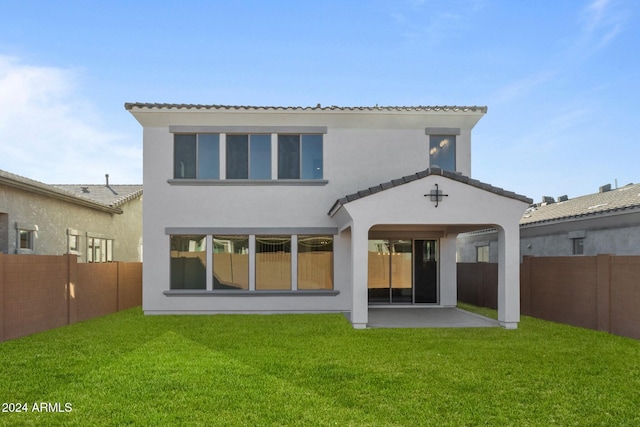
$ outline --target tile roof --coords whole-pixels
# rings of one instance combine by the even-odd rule
[[[104,198],[81,197],[77,195],[73,191],[65,189],[66,186],[57,186],[47,184],[18,175],[0,169],[0,184],[30,192],[43,195],[76,204],[110,213],[122,214],[121,205],[132,198],[142,194],[142,186],[121,186],[124,187],[132,187],[127,191],[123,191],[118,197],[112,194],[111,200]],[[81,186],[69,186],[70,187],[100,187],[88,185]]]
[[[106,205],[114,207],[118,207],[131,200],[142,195],[143,189],[142,185],[57,185],[53,186],[73,194],[77,197],[87,199]]]
[[[457,112],[478,111],[483,113],[487,112],[487,106],[380,106],[356,107],[322,106],[319,104],[314,107],[309,106],[305,107],[299,106],[253,106],[231,105],[205,104],[183,104],[161,103],[125,103],[125,109],[130,110],[135,108],[144,109],[175,109],[198,110],[272,110],[295,111],[306,111],[310,110],[315,111],[446,111]]]
[[[527,209],[520,221],[520,226],[526,226],[557,221],[612,213],[617,212],[635,210],[640,209],[640,184],[629,184],[629,185],[608,191],[578,197],[559,202],[537,204]]]
[[[512,198],[527,203],[532,203],[532,199],[525,196],[514,193],[468,177],[458,173],[444,170],[437,168],[429,168],[423,171],[379,184],[379,185],[350,194],[337,200],[327,214],[333,216],[342,205],[385,190],[432,175],[438,175],[482,189],[505,197]]]

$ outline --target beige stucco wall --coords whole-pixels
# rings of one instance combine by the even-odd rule
[[[6,224],[6,232],[4,237],[0,228],[0,234],[5,241],[6,253],[15,254],[17,250],[17,238],[16,223],[36,225],[34,254],[43,255],[59,255],[68,253],[67,232],[69,228],[76,230],[80,236],[80,252],[78,258],[78,262],[86,262],[86,233],[114,240],[113,261],[141,261],[142,251],[142,197],[130,201],[122,206],[123,214],[112,214],[67,202],[54,198],[0,185],[0,215],[0,221],[4,217]],[[0,251],[4,243],[0,241]]]

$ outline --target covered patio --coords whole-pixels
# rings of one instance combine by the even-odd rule
[[[350,320],[354,328],[380,327],[380,325],[417,325],[415,327],[446,327],[463,327],[476,325],[495,326],[495,321],[487,321],[457,309],[456,237],[459,233],[491,227],[499,231],[498,296],[498,325],[508,329],[515,329],[520,319],[519,268],[519,219],[531,200],[525,197],[469,178],[457,173],[433,168],[348,195],[336,201],[329,214],[337,223],[340,239],[347,246],[342,250],[345,256],[344,265],[348,271],[352,289],[352,304]],[[388,279],[389,300],[385,300],[385,284]],[[423,261],[431,267],[422,269],[418,266]],[[428,275],[431,285],[423,286]],[[376,255],[384,258],[375,264]],[[382,272],[372,277],[374,271]]]

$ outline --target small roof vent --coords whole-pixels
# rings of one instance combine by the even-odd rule
[[[553,197],[549,196],[543,196],[542,201],[543,204],[550,204],[555,203],[555,199]]]
[[[607,184],[600,187],[599,188],[599,193],[603,193],[611,191],[611,184]]]
[[[89,188],[85,186],[81,187],[82,194],[83,193],[89,193]]]
[[[566,195],[561,195],[563,196],[559,196],[557,200],[559,202],[563,202],[568,200],[568,196]]]

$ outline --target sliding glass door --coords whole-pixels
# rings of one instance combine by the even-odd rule
[[[437,259],[438,255],[437,240],[420,240],[381,239],[377,240],[369,240],[368,257],[368,299],[371,304],[395,304],[438,303],[438,270]]]
[[[369,271],[368,277],[369,303],[412,303],[413,299],[412,276],[412,240],[369,240]]]
[[[437,240],[414,240],[414,303],[438,303],[438,271],[437,258],[438,254],[437,247]]]

